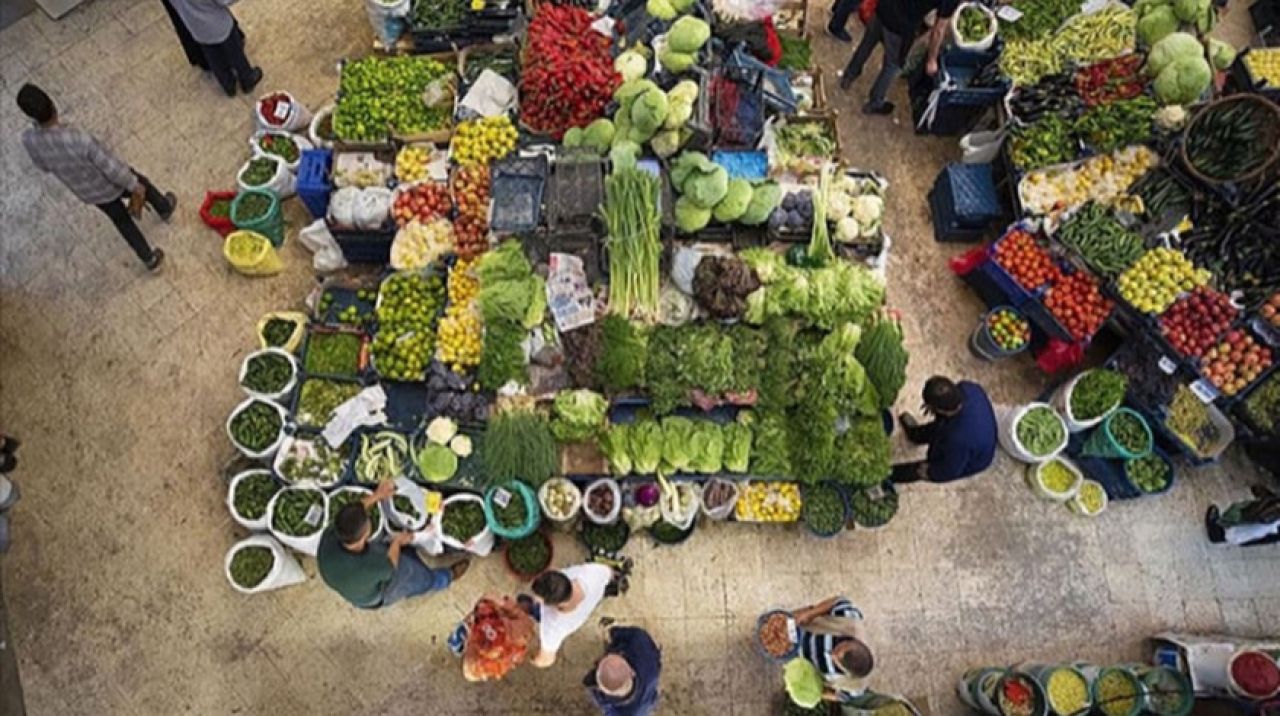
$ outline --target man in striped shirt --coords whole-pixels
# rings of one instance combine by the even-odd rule
[[[872,671],[874,660],[866,639],[862,613],[847,598],[836,596],[792,613],[797,627],[799,655],[814,665],[825,680],[823,699],[827,701],[850,702],[865,692],[865,678]]]
[[[107,215],[149,271],[156,271],[164,260],[163,250],[152,248],[134,222],[134,217],[140,217],[145,202],[167,223],[177,206],[174,193],[161,194],[143,175],[137,173],[89,133],[60,123],[55,105],[44,91],[32,84],[24,84],[18,92],[17,102],[22,111],[35,122],[36,126],[23,132],[22,142],[36,167],[57,177],[82,201],[95,206]]]

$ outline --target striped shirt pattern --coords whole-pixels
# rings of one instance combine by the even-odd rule
[[[844,675],[832,657],[832,652],[836,646],[848,640],[850,637],[811,633],[800,627],[798,636],[800,656],[814,665],[826,680]],[[863,620],[863,613],[847,599],[840,598],[827,613],[831,616],[844,617]],[[840,696],[846,701],[858,694],[847,694],[842,692]]]
[[[57,177],[80,199],[89,204],[101,204],[117,200],[138,186],[138,179],[130,167],[88,133],[72,127],[58,125],[50,128],[32,128],[24,132],[22,141],[36,167]]]

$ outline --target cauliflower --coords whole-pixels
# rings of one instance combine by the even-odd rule
[[[727,170],[722,166],[712,164],[710,171],[696,171],[687,178],[681,186],[682,198],[687,198],[701,208],[711,209],[727,195],[729,182]]]
[[[433,419],[428,425],[426,431],[427,438],[432,442],[441,445],[447,445],[458,432],[458,426],[452,419],[443,416]]]
[[[849,195],[841,191],[829,191],[827,201],[827,215],[829,219],[838,221],[848,216],[852,209],[852,201]]]
[[[858,221],[849,215],[838,220],[836,226],[835,238],[838,242],[845,243],[850,243],[854,242],[859,238],[860,232]]]
[[[879,223],[882,218],[884,206],[883,201],[880,197],[871,195],[863,195],[854,199],[851,211],[855,219],[863,226],[873,223]]]
[[[1162,129],[1171,131],[1181,129],[1185,124],[1188,118],[1188,114],[1185,108],[1180,105],[1171,105],[1160,108],[1154,115],[1154,119],[1156,126]]]

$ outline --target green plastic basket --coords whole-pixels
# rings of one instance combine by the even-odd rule
[[[230,219],[238,229],[253,231],[267,237],[274,247],[280,247],[284,242],[284,220],[280,201],[273,192],[257,189],[251,189],[239,193],[232,202],[230,210]],[[269,207],[264,215],[250,219],[240,219],[240,208],[244,199],[251,195],[255,195],[263,197],[269,200]]]
[[[514,480],[507,484],[490,488],[486,493],[483,502],[483,507],[488,525],[494,534],[505,539],[514,540],[528,536],[536,530],[541,520],[541,509],[536,495],[533,490],[524,483]],[[510,493],[518,493],[524,501],[526,509],[526,516],[524,522],[516,528],[505,527],[496,520],[495,508],[493,502],[498,489],[504,489]]]
[[[1122,407],[1107,416],[1099,426],[1092,431],[1083,446],[1082,453],[1089,456],[1130,460],[1146,456],[1152,451],[1153,437],[1150,427],[1142,415],[1131,409]],[[1146,437],[1145,448],[1138,452],[1132,452],[1118,443],[1112,433],[1113,421],[1121,415],[1126,415],[1136,419],[1141,426]]]

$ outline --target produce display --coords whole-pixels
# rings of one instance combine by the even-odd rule
[[[1272,434],[1280,434],[1280,372],[1273,374],[1252,390],[1242,402],[1242,408],[1252,424]]]
[[[447,94],[439,104],[428,106],[423,100],[423,93],[431,84],[448,79],[453,67],[426,56],[398,55],[394,56],[370,56],[346,62],[342,65],[337,104],[331,121],[336,136],[343,141],[360,142],[384,140],[392,131],[404,134],[413,134],[449,128],[452,120],[452,97]]]
[[[264,352],[249,358],[240,384],[249,391],[270,396],[280,392],[286,388],[294,377],[294,366],[287,356],[271,352]]]
[[[209,214],[214,217],[221,218],[229,218],[232,199],[224,199],[216,199],[209,207]]]
[[[1207,177],[1219,180],[1231,179],[1254,171],[1274,154],[1275,130],[1264,134],[1264,126],[1274,126],[1278,116],[1263,104],[1244,101],[1210,107],[1194,119],[1186,140],[1185,151],[1193,167]]]
[[[1188,700],[1194,698],[1181,677],[1167,667],[1157,667],[1140,674],[1140,678],[1147,695],[1147,707],[1153,714],[1168,715],[1183,713],[1186,709]]]
[[[519,86],[521,123],[534,131],[558,139],[571,127],[583,127],[602,114],[620,80],[620,75],[615,71],[610,51],[612,40],[589,29],[595,18],[587,11],[577,7],[542,5],[530,21],[521,65],[522,69]]]
[[[891,482],[851,492],[849,499],[851,517],[857,525],[866,528],[873,528],[885,525],[896,515],[899,505],[899,498]]]
[[[336,408],[357,395],[364,388],[360,383],[339,381],[321,378],[311,378],[304,380],[300,388],[294,414],[295,421],[301,426],[315,428],[324,428],[333,417]]]
[[[1136,53],[1094,63],[1077,71],[1074,80],[1074,89],[1087,106],[1094,106],[1120,100],[1127,100],[1139,96],[1144,91],[1145,81],[1141,74],[1142,56]],[[1146,136],[1139,136],[1137,140],[1143,140]]]
[[[1018,420],[1015,427],[1017,437],[1022,446],[1033,456],[1045,456],[1060,448],[1066,440],[1066,429],[1061,419],[1051,408],[1044,406],[1036,406],[1026,411]]]
[[[464,544],[481,533],[486,529],[486,519],[482,505],[479,501],[467,500],[458,500],[445,505],[440,521],[442,533],[457,542]]]
[[[278,170],[277,159],[270,157],[258,157],[249,161],[239,175],[240,182],[249,187],[259,187],[265,185],[274,178]]]
[[[627,524],[623,522],[617,522],[606,525],[601,525],[587,520],[582,526],[582,540],[590,549],[608,553],[616,553],[624,547],[630,535],[630,530]]]
[[[965,42],[976,43],[988,37],[994,30],[994,18],[979,5],[967,4],[962,8],[955,21],[958,34]]]
[[[507,562],[516,573],[522,576],[531,577],[538,575],[549,566],[552,556],[549,539],[541,534],[536,532],[528,536],[513,542],[508,546],[506,553]]]
[[[1044,686],[1048,703],[1053,713],[1063,715],[1074,714],[1085,712],[1090,703],[1089,684],[1079,673],[1071,669],[1060,668],[1052,671],[1049,675]]]
[[[1007,308],[1000,308],[989,313],[985,319],[987,331],[996,345],[1005,351],[1010,352],[1018,351],[1027,345],[1030,340],[1031,332],[1030,323],[1014,310]]]
[[[740,492],[735,508],[735,515],[738,520],[758,522],[793,522],[800,518],[801,496],[799,487],[794,483],[764,482],[753,482],[744,486]]]
[[[1259,344],[1253,335],[1244,330],[1234,329],[1225,333],[1217,344],[1208,348],[1201,360],[1200,370],[1218,390],[1227,396],[1234,396],[1263,374],[1272,365],[1272,353],[1270,348]]]
[[[1009,40],[1032,39],[1049,35],[1058,29],[1067,18],[1079,12],[1080,5],[1072,0],[1015,0],[1009,4],[1021,14],[1017,22],[1000,24],[1000,34]]]
[[[321,508],[325,500],[325,494],[318,489],[302,488],[289,488],[281,491],[277,497],[271,517],[271,529],[282,534],[294,537],[309,537],[324,528],[326,516]],[[319,510],[319,515],[314,514],[312,510]]]
[[[1079,479],[1079,475],[1060,460],[1055,459],[1043,464],[1038,467],[1037,478],[1045,489],[1049,492],[1060,495],[1070,492]]]
[[[498,525],[509,530],[514,530],[523,526],[529,514],[529,508],[522,494],[516,490],[508,490],[509,498],[505,505],[499,505],[495,498],[494,503],[494,518]]]
[[[1077,340],[1084,340],[1094,335],[1110,315],[1113,309],[1113,303],[1102,296],[1097,279],[1082,270],[1062,276],[1050,286],[1044,297],[1044,305],[1058,322]]]
[[[280,157],[287,163],[291,164],[300,158],[300,150],[298,144],[290,136],[283,134],[265,134],[257,139],[257,146],[265,153]]]
[[[265,216],[270,210],[274,202],[271,197],[257,193],[252,193],[241,196],[237,205],[236,220],[243,222],[248,222]]]
[[[611,172],[605,183],[604,217],[608,232],[606,247],[609,257],[610,283],[609,310],[622,316],[654,317],[657,313],[660,283],[659,264],[662,249],[659,234],[660,228],[656,208],[659,192],[657,179],[646,172],[632,167]]]
[[[288,343],[298,329],[300,323],[293,320],[275,317],[271,317],[262,325],[261,337],[266,347],[282,347]]]
[[[1126,716],[1132,713],[1139,696],[1133,677],[1126,673],[1116,669],[1107,669],[1099,676],[1094,687],[1096,696],[1097,706],[1106,716]]]
[[[424,223],[417,218],[410,215],[406,223],[397,233],[390,252],[390,264],[394,269],[404,271],[415,271],[425,269],[444,255],[456,249],[456,244],[454,224],[444,218],[435,218]],[[415,209],[405,209],[411,213]]]
[[[360,489],[340,489],[330,494],[328,504],[328,525],[336,524],[337,516],[343,507],[349,504],[359,504],[369,494],[365,491]],[[371,524],[373,532],[377,532],[382,520],[381,508],[376,502],[367,508],[367,514]]]
[[[809,69],[812,65],[810,41],[802,37],[789,35],[778,35],[782,48],[782,54],[778,63],[779,69],[800,71]]]
[[[392,499],[391,508],[392,512],[401,517],[403,523],[411,525],[417,523],[423,516],[410,498],[404,495],[395,495]]]
[[[1112,415],[1106,423],[1111,437],[1116,444],[1129,454],[1142,455],[1150,451],[1152,440],[1151,434],[1141,417],[1131,411],[1121,411]]]
[[[311,375],[328,375],[340,377],[355,377],[361,369],[362,339],[358,334],[342,331],[313,331],[309,336],[303,363],[304,371]]]
[[[1039,691],[1030,677],[1015,673],[1005,677],[999,683],[996,693],[996,700],[1001,714],[1008,716],[1033,716],[1043,709]]]
[[[1086,516],[1092,516],[1098,514],[1106,505],[1106,493],[1101,484],[1091,480],[1086,480],[1082,483],[1079,491],[1074,499]]]
[[[479,454],[480,459],[490,477],[500,482],[518,478],[536,488],[558,472],[559,464],[558,450],[549,422],[545,415],[534,410],[517,408],[498,413],[490,420]]]
[[[397,152],[395,164],[395,175],[397,180],[404,183],[418,182],[428,178],[428,166],[433,157],[433,150],[430,146],[418,145],[406,145]]]
[[[1060,270],[1047,251],[1038,242],[1034,235],[1018,229],[1012,230],[995,245],[995,261],[1021,286],[1028,291],[1033,291],[1056,280],[1060,275]]]
[[[1179,250],[1163,247],[1157,247],[1147,252],[1117,278],[1117,287],[1122,298],[1141,312],[1152,314],[1160,314],[1170,307],[1181,292],[1187,292],[1207,283],[1210,277],[1209,271],[1196,268]]]
[[[791,635],[793,618],[785,612],[776,611],[769,614],[760,622],[757,632],[757,639],[766,652],[776,658],[784,657],[793,651],[794,645]]]
[[[1161,456],[1151,454],[1143,457],[1127,461],[1125,469],[1129,480],[1143,492],[1151,493],[1163,490],[1168,484],[1172,475],[1171,467]]]
[[[279,484],[266,470],[249,474],[237,483],[232,496],[232,501],[236,511],[241,517],[247,520],[258,520],[265,516],[268,504],[270,500],[280,488]]]
[[[229,426],[229,431],[234,441],[246,450],[253,452],[261,452],[276,442],[283,427],[283,419],[278,409],[272,404],[262,401],[255,400],[232,416]]]
[[[1108,209],[1098,204],[1090,203],[1082,207],[1065,221],[1055,234],[1055,238],[1063,244],[1075,250],[1085,261],[1091,270],[1104,277],[1111,278],[1121,273],[1139,259],[1146,249],[1143,239],[1137,234],[1125,228]]]
[[[1050,114],[1034,122],[1014,129],[1011,141],[1011,158],[1018,169],[1027,171],[1074,160],[1080,151],[1079,142],[1073,131],[1073,124],[1057,114]]]
[[[364,433],[360,435],[358,452],[354,466],[354,475],[357,481],[363,483],[376,483],[388,480],[393,480],[405,474],[409,463],[410,448],[408,439],[400,433],[385,430],[372,433]]]
[[[1104,416],[1120,404],[1124,399],[1129,382],[1125,375],[1117,371],[1106,369],[1094,369],[1083,374],[1072,389],[1069,401],[1070,414],[1076,421],[1090,421]]]
[[[1250,76],[1257,83],[1264,84],[1274,87],[1280,86],[1280,50],[1273,48],[1252,48],[1244,57],[1244,64]]]
[[[1110,203],[1122,197],[1130,186],[1158,163],[1159,158],[1149,147],[1138,145],[1123,148],[1109,154],[1093,156],[1074,164],[1047,168],[1028,173],[1019,184],[1019,192],[1024,210],[1031,214],[1040,215],[1057,213],[1090,201]]]
[[[467,13],[468,4],[463,0],[415,0],[412,4],[412,23],[415,29],[424,30],[447,30],[462,26]]]
[[[425,370],[432,357],[435,340],[434,326],[445,297],[445,282],[437,275],[413,272],[393,274],[383,281],[380,290],[377,310],[378,330],[371,345],[374,368],[385,378],[397,380],[420,381],[425,380]]]
[[[232,580],[242,588],[250,589],[259,585],[267,576],[275,565],[275,558],[272,552],[268,547],[257,545],[250,545],[238,549],[232,557],[229,569]]]
[[[1220,431],[1212,421],[1204,403],[1184,385],[1179,383],[1168,404],[1168,408],[1164,423],[1166,427],[1200,455],[1206,455],[1220,438]]]
[[[341,480],[346,470],[349,456],[349,443],[344,443],[337,448],[331,447],[323,438],[311,439],[295,439],[286,442],[276,460],[276,471],[284,482],[291,484],[310,482],[325,486],[333,485]]]
[[[392,206],[392,213],[397,225],[403,227],[411,221],[427,224],[433,219],[440,217],[448,217],[452,209],[452,200],[447,184],[426,181],[413,184],[403,185],[396,193]]]
[[[832,535],[843,529],[845,520],[845,510],[844,499],[836,488],[826,485],[820,484],[807,487],[804,491],[800,519],[810,530],[819,535]]]
[[[1239,312],[1226,295],[1208,286],[1200,286],[1175,301],[1169,309],[1160,315],[1159,322],[1161,333],[1175,350],[1186,356],[1200,357],[1217,345],[1217,341],[1237,319]]]
[[[461,122],[456,127],[450,147],[452,158],[462,166],[487,165],[491,160],[500,159],[511,153],[516,147],[517,130],[508,115],[502,114],[495,116]]]

